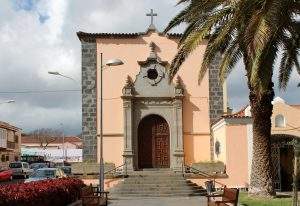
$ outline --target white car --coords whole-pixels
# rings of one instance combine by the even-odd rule
[[[23,176],[24,178],[28,178],[33,172],[32,168],[31,170],[28,163],[26,162],[13,162],[9,164],[9,168],[13,171],[13,175],[14,177],[17,176]]]
[[[48,179],[53,179],[66,177],[66,174],[59,168],[39,168],[41,169],[37,169],[26,181],[25,179],[25,183],[27,182],[31,182],[36,181]]]

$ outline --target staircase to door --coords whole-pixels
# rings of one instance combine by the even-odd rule
[[[174,172],[168,169],[146,169],[142,171],[138,171],[130,173],[129,177],[124,179],[124,180],[110,190],[110,194],[111,198],[128,197],[156,197],[179,196],[198,196],[206,194],[206,190],[200,186],[198,186],[190,181],[185,179],[182,174]]]

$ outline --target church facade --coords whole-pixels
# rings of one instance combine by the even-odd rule
[[[205,40],[186,61],[173,81],[169,82],[169,66],[176,53],[180,34],[163,34],[158,32],[152,22],[146,32],[138,33],[89,33],[81,32],[77,33],[82,45],[82,121],[83,155],[84,161],[99,162],[100,146],[99,132],[100,106],[100,54],[103,53],[103,62],[116,58],[121,59],[125,64],[115,67],[104,67],[103,72],[103,146],[104,161],[114,163],[118,166],[126,163],[128,170],[139,170],[145,168],[170,168],[176,171],[182,169],[183,164],[190,164],[196,162],[213,160],[214,150],[213,151],[214,142],[211,132],[211,123],[221,116],[226,112],[226,93],[218,79],[218,64],[220,59],[215,59],[202,82],[198,85],[198,72],[207,43]]]

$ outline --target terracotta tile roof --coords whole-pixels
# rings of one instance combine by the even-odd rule
[[[24,144],[39,144],[39,143],[38,139],[33,137],[33,136],[26,135],[22,135],[21,139],[21,143]],[[80,137],[72,136],[66,136],[64,139],[65,144],[67,142],[74,144],[80,144],[82,143],[82,139],[78,138]],[[55,140],[50,143],[54,144],[62,144],[63,140],[62,136],[57,138],[52,138]]]
[[[220,121],[221,119],[234,118],[253,118],[250,116],[246,116],[245,112],[246,108],[250,105],[247,105],[245,106],[240,110],[237,112],[231,114],[227,114],[223,115],[219,118],[212,122],[211,125],[213,125]]]
[[[232,114],[223,115],[222,117],[225,118],[241,118],[250,117],[245,115],[245,111],[248,106],[248,105],[244,107],[240,110],[239,111]]]

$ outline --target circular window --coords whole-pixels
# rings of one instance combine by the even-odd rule
[[[154,80],[158,77],[158,73],[156,69],[149,69],[147,72],[147,77],[152,80]]]

